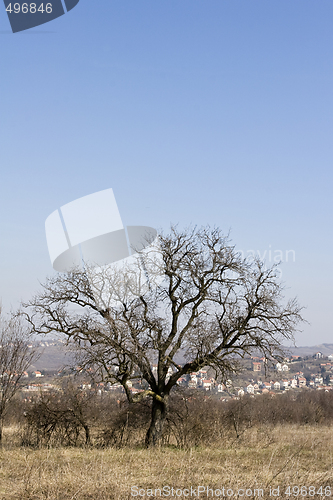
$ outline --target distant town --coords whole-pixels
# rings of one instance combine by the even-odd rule
[[[269,362],[263,357],[252,356],[242,360],[242,372],[223,381],[214,378],[216,373],[210,368],[204,368],[180,378],[177,386],[193,390],[206,391],[211,396],[216,395],[220,400],[236,399],[246,395],[254,396],[264,394],[280,394],[287,391],[318,390],[329,391],[333,389],[333,351],[328,355],[318,351],[311,355],[292,355],[276,362]],[[56,360],[59,365],[64,359],[64,348],[65,340],[58,339],[54,340],[36,341],[30,344],[31,348],[36,347],[40,348],[44,358],[43,368],[29,370],[23,374],[26,381],[22,392],[40,392],[57,390],[61,377],[76,374],[79,387],[83,390],[93,390],[100,394],[105,392],[122,393],[124,389],[121,384],[110,381],[103,382],[94,380],[89,370],[85,370],[78,366],[73,367],[68,363],[58,369],[47,368],[47,360],[52,358],[57,353],[62,353],[61,357]],[[134,377],[126,383],[129,389],[134,395],[146,389],[144,381]],[[151,364],[153,375],[157,376],[157,365]],[[172,375],[173,369],[169,368],[168,376]]]

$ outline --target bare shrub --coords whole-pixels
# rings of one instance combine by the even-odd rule
[[[190,448],[200,446],[210,446],[229,438],[239,440],[250,435],[246,432],[253,427],[259,431],[265,428],[294,425],[330,425],[333,420],[333,394],[322,391],[312,391],[292,392],[278,395],[270,394],[253,397],[249,396],[222,401],[215,396],[201,391],[176,388],[170,395],[170,409],[164,429],[161,444],[166,445],[175,445],[180,448]],[[31,402],[13,401],[13,407],[7,418],[15,418],[14,414],[21,415],[25,409],[25,415],[21,433],[21,441],[23,445],[36,447],[51,446],[78,446],[89,445],[101,448],[112,447],[120,448],[137,446],[141,444],[149,426],[152,402],[146,399],[139,402],[129,404],[124,396],[119,397],[109,393],[98,395],[93,391],[82,391],[67,383],[61,390],[51,394],[41,394]]]
[[[173,437],[178,447],[184,448],[202,445],[208,445],[215,441],[220,439],[224,434],[225,428],[223,418],[222,403],[215,398],[212,398],[201,392],[197,391],[193,391],[177,388],[172,394],[170,401],[170,411],[164,433],[164,443],[172,443]]]
[[[120,448],[124,446],[135,445],[142,443],[143,437],[147,431],[150,420],[150,405],[145,401],[130,404],[124,400],[118,400],[108,398],[107,404],[108,416],[98,437],[97,442],[99,447],[115,446]]]
[[[22,445],[35,447],[52,445],[71,446],[86,445],[90,444],[90,426],[92,419],[91,411],[93,406],[90,395],[85,392],[80,391],[68,385],[66,389],[55,393],[42,394],[34,401],[27,405],[22,435]]]

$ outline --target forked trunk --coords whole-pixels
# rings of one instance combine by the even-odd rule
[[[157,446],[160,442],[162,437],[164,425],[166,420],[167,412],[167,396],[165,396],[162,402],[154,398],[153,400],[152,407],[151,423],[146,435],[145,443],[147,447]]]

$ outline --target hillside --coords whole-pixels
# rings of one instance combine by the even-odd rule
[[[56,371],[67,365],[70,365],[73,357],[68,351],[64,342],[57,340],[51,340],[49,341],[37,341],[33,344],[37,346],[41,354],[41,355],[38,361],[30,367],[30,370],[41,370]],[[333,354],[333,344],[324,343],[311,346],[291,347],[286,349],[291,355],[298,355],[303,357],[312,355],[319,351],[325,356]],[[179,355],[176,360],[180,364],[184,362],[183,356]]]

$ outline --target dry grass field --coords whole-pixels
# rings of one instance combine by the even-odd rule
[[[323,498],[317,492],[320,487],[333,486],[333,428],[324,426],[291,426],[249,429],[238,440],[231,436],[209,448],[200,448],[181,450],[171,447],[149,450],[141,448],[107,449],[72,448],[32,449],[13,446],[7,429],[7,442],[0,453],[1,460],[0,477],[0,500],[102,500],[140,498],[153,498],[156,490],[156,498],[160,498],[158,489],[169,486],[170,490],[164,490],[164,498],[194,498],[207,498],[207,490],[198,494],[198,485],[218,490],[215,497],[224,491],[225,498],[258,498],[258,492],[254,493],[254,489],[262,488],[266,499],[275,498],[269,494],[270,488],[279,486],[279,499],[296,498],[285,495],[287,486],[305,486],[298,498]],[[246,488],[251,491],[237,493],[240,488]],[[227,489],[233,489],[233,495],[227,495]],[[208,498],[212,498],[212,492],[208,490]],[[309,486],[315,486],[315,490],[309,490]],[[134,496],[141,488],[140,495]],[[131,492],[131,487],[138,487]]]

